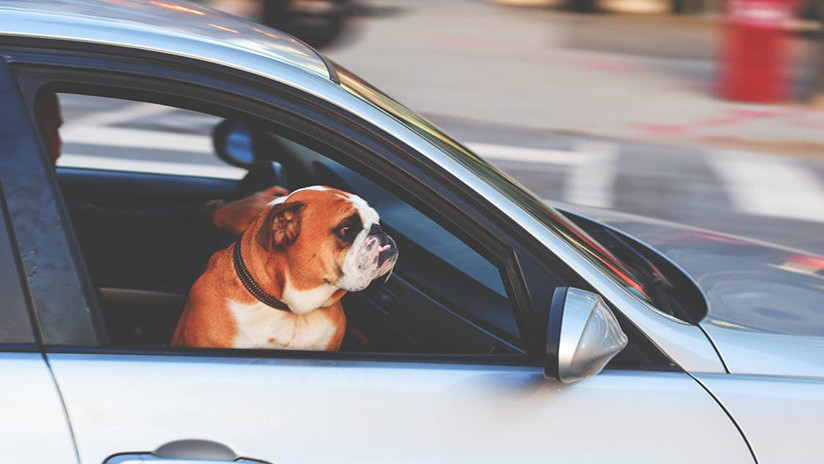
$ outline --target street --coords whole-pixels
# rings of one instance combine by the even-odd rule
[[[478,0],[385,0],[359,3],[347,37],[323,53],[428,118],[546,200],[608,208],[721,231],[824,254],[824,110],[798,104],[758,105],[726,101],[714,95],[720,31],[714,21],[698,17],[626,15],[580,15],[549,9],[505,7]],[[241,178],[244,171],[227,166],[213,155],[209,133],[220,119],[157,106],[68,97],[64,97],[66,164],[94,167],[105,157],[110,168]],[[812,72],[814,46],[808,40],[792,39],[795,94],[801,93]]]
[[[543,199],[608,208],[697,226],[768,241],[824,255],[824,236],[820,233],[824,217],[824,158],[747,153],[717,148],[697,148],[541,131],[494,124],[482,124],[435,116],[433,121],[469,147],[495,164]],[[62,131],[65,144],[62,165],[155,172],[235,178],[243,177],[244,171],[226,165],[214,155],[209,134],[220,118],[154,105],[66,95],[62,99],[66,123]]]

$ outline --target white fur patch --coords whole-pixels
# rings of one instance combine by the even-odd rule
[[[358,234],[344,259],[342,267],[343,275],[336,283],[340,288],[350,291],[359,291],[365,289],[375,278],[379,277],[378,258],[380,252],[378,239],[370,234],[372,226],[380,223],[379,215],[367,202],[357,195],[349,194],[348,199],[358,212],[362,222],[363,228]]]
[[[362,220],[364,230],[368,232],[372,225],[379,223],[379,215],[373,208],[369,206],[367,202],[357,195],[349,194],[348,200],[350,201],[357,210]]]
[[[305,315],[318,308],[322,307],[331,297],[333,293],[339,289],[337,286],[330,284],[324,284],[318,287],[312,289],[302,290],[295,289],[287,277],[282,296],[282,301],[287,304],[294,313],[300,315]]]
[[[331,189],[325,186],[317,185],[313,185],[315,186],[310,186],[299,189],[292,192],[293,193],[301,191],[326,191],[331,190]]]
[[[286,201],[290,197],[294,194],[301,191],[326,191],[331,190],[327,187],[317,185],[313,186],[306,187],[299,189],[293,191],[287,195],[276,198],[267,204],[269,205],[274,205],[282,203]]]
[[[276,198],[270,202],[269,201],[268,206],[271,206],[283,203],[288,199],[288,196],[282,196]]]
[[[305,315],[299,315],[274,309],[262,303],[242,304],[227,298],[227,305],[236,323],[238,333],[233,342],[234,348],[259,349],[285,349],[308,350],[322,350],[326,348],[337,331],[337,325],[324,314],[320,312],[311,312]]]

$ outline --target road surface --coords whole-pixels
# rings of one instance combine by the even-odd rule
[[[714,148],[695,148],[575,135],[433,117],[434,122],[544,199],[608,208],[698,226],[772,242],[824,255],[824,158],[746,153]],[[209,133],[220,118],[143,103],[132,103],[80,96],[63,96],[61,100],[64,108],[64,165],[237,178],[243,175],[243,170],[228,167],[213,154]]]

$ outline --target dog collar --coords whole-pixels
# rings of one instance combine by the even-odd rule
[[[263,290],[251,275],[243,260],[241,252],[241,247],[242,237],[235,242],[233,254],[233,260],[235,272],[246,289],[257,299],[268,306],[281,311],[291,312],[289,306],[285,303]]]

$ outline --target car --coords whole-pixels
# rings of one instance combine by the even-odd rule
[[[278,29],[298,38],[316,48],[322,48],[330,45],[339,38],[345,29],[348,13],[353,8],[348,0],[254,0],[246,5],[246,9],[251,6],[260,13],[256,15],[261,24]],[[215,0],[200,0],[199,2],[219,9],[237,7],[237,3]]]
[[[349,11],[352,7],[347,0],[304,0],[294,1],[272,0],[263,0],[261,4],[262,10],[261,19],[263,24],[285,31],[302,39],[314,47],[319,48],[325,47],[330,45],[341,36],[345,28]]]
[[[0,282],[4,293],[0,324],[0,462],[75,462],[79,464],[157,463],[494,462],[800,463],[821,461],[824,449],[819,438],[824,407],[824,293],[821,257],[749,240],[610,211],[548,205],[425,120],[336,63],[284,33],[177,0],[11,0],[0,3],[0,208]],[[376,208],[401,253],[392,278],[343,299],[349,323],[343,348],[337,352],[171,348],[168,342],[193,278],[211,252],[231,243],[232,237],[169,245],[170,230],[142,227],[156,254],[137,257],[134,265],[100,251],[136,247],[117,217],[244,196],[274,183],[293,189],[319,183],[355,192]],[[55,168],[34,114],[39,95],[57,94],[64,106],[66,150]],[[90,228],[70,213],[77,203],[136,213],[110,214]],[[172,134],[159,129],[169,113],[191,124]],[[94,238],[98,226],[119,232]]]

